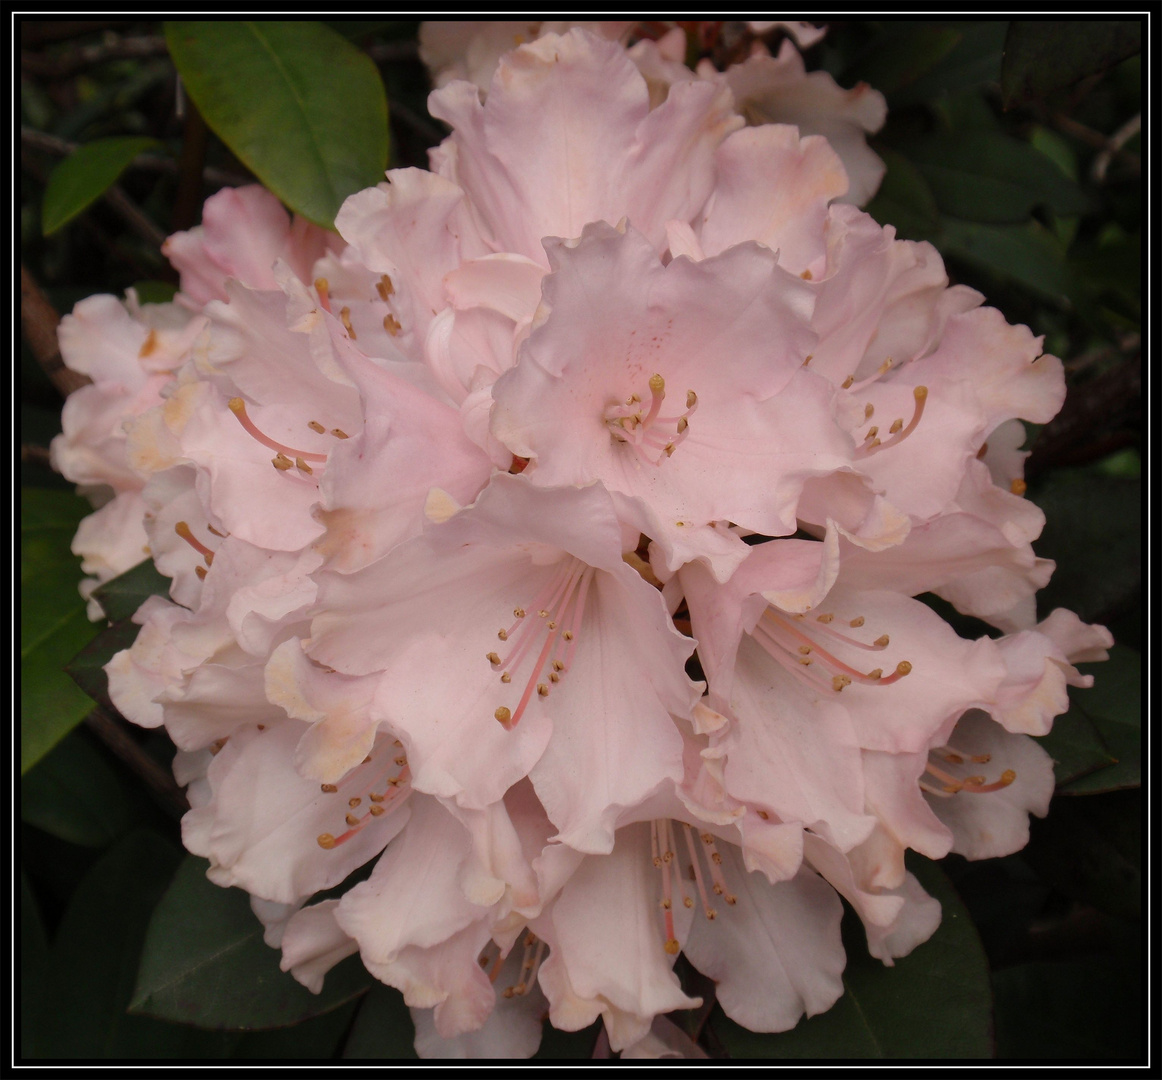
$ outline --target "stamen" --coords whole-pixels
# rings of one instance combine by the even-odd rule
[[[203,556],[207,566],[213,565],[214,552],[196,539],[186,521],[178,521],[175,526],[175,533],[184,540],[199,553]]]
[[[205,567],[201,566],[195,566],[195,572],[196,576],[201,580],[205,580],[207,575],[207,571]]]
[[[228,406],[248,433],[263,445],[278,452],[280,458],[286,455],[283,459],[300,457],[305,461],[323,462],[327,461],[327,455],[308,452],[286,446],[268,437],[257,428],[247,415],[244,401],[239,396],[229,399]]]
[[[397,336],[400,332],[402,328],[401,324],[393,315],[389,314],[384,317],[383,324],[386,331],[393,337]]]
[[[340,319],[348,335],[349,339],[353,341],[357,340],[356,334],[352,326],[350,316],[350,307],[344,306],[340,311]]]
[[[928,394],[927,386],[916,386],[913,391],[915,409],[912,418],[905,427],[900,419],[891,425],[892,438],[873,446],[868,444],[863,445],[854,452],[856,456],[865,457],[877,452],[897,446],[915,430],[922,418]]]
[[[309,428],[319,434],[325,434],[325,427],[320,423],[314,420],[310,420],[307,425]]]
[[[1022,478],[1015,478],[1010,485],[1010,491],[1015,495],[1020,496],[1024,496],[1027,490],[1027,484]]]
[[[329,281],[324,277],[315,278],[314,284],[322,305],[327,312],[331,313],[329,290]]]
[[[376,289],[381,299],[386,302],[389,296],[393,295],[395,291],[391,279],[387,274],[383,274],[380,279],[376,284]]]

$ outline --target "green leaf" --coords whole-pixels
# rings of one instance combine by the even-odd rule
[[[83,691],[96,701],[104,705],[111,705],[108,698],[108,681],[104,668],[116,653],[132,646],[141,627],[127,619],[104,629],[69,662],[65,670]]]
[[[942,211],[952,217],[991,224],[1018,223],[1025,221],[1035,206],[1047,205],[1060,215],[1082,214],[1090,208],[1090,199],[1058,167],[1030,144],[999,131],[976,129],[947,133],[936,133],[899,144],[899,148],[926,178]]]
[[[540,1047],[534,1055],[534,1059],[549,1060],[574,1060],[591,1058],[598,1035],[602,1027],[602,1021],[598,1020],[587,1028],[574,1032],[567,1032],[556,1029],[547,1021],[545,1022]]]
[[[1091,772],[1065,785],[1060,793],[1073,795],[1106,792],[1139,786],[1141,782],[1141,656],[1135,649],[1116,645],[1110,649],[1110,660],[1104,663],[1085,666],[1087,673],[1094,673],[1095,685],[1088,690],[1071,688],[1071,697],[1075,697],[1103,742],[1114,762],[1110,767]]]
[[[1007,26],[1004,20],[983,20],[975,22],[956,21],[945,25],[958,34],[958,41],[934,65],[890,98],[889,106],[897,109],[903,106],[932,102],[939,98],[996,83]]]
[[[943,922],[931,939],[889,968],[868,955],[857,919],[848,910],[844,920],[844,940],[848,959],[843,978],[845,993],[830,1011],[802,1021],[792,1031],[779,1034],[752,1033],[729,1020],[717,1007],[711,1021],[714,1031],[733,1058],[989,1058],[990,999],[987,962],[978,935],[966,908],[937,864],[909,855],[908,865],[926,890],[942,902]]]
[[[334,1009],[366,990],[372,980],[356,956],[346,959],[327,976],[323,992],[315,996],[279,968],[280,953],[263,942],[263,926],[252,911],[245,892],[218,887],[205,877],[206,861],[192,856],[184,861],[151,920],[131,1006],[133,1012],[202,1026],[242,1029],[280,1028]]]
[[[383,83],[371,59],[321,22],[167,22],[166,41],[183,82],[207,123],[245,165],[292,210],[318,224],[331,228],[344,198],[382,180],[388,157],[387,103]]]
[[[117,577],[106,582],[93,592],[94,597],[112,622],[118,622],[132,617],[144,601],[153,595],[167,596],[171,580],[160,573],[151,560],[146,560]]]
[[[69,549],[79,521],[91,510],[86,501],[71,493],[44,489],[26,489],[21,491],[21,589],[26,601],[21,606],[21,772],[26,772],[86,715],[94,704],[63,671],[67,662],[96,634],[97,628],[87,619],[85,605],[76,588],[81,576],[78,560]]]
[[[932,70],[952,51],[961,39],[961,32],[956,28],[925,23],[900,23],[875,39],[856,62],[844,72],[842,83],[846,86],[858,81],[865,81],[881,92],[889,96],[894,95]]]
[[[954,259],[960,259],[994,276],[1001,282],[1021,285],[1061,305],[1066,304],[1072,282],[1065,263],[1065,252],[1060,240],[1035,220],[1019,225],[991,225],[945,217],[941,220],[941,232],[935,242],[944,256]]]
[[[144,152],[161,146],[157,139],[142,137],[114,137],[99,139],[83,145],[56,166],[49,177],[42,206],[42,231],[45,236],[50,235],[81,213],[109,189],[133,160]]]
[[[177,290],[176,284],[170,282],[153,280],[141,280],[134,282],[132,288],[136,291],[139,301],[143,304],[156,304],[172,302]]]
[[[875,197],[865,209],[882,225],[893,225],[901,238],[914,240],[929,239],[939,230],[939,217],[935,196],[923,175],[906,157],[887,147],[880,147],[879,152],[887,167],[887,172]]]
[[[29,1018],[32,1036],[24,1050],[27,1056],[41,1058],[184,1058],[224,1057],[230,1053],[231,1043],[219,1034],[127,1015],[126,1011],[138,957],[150,913],[180,860],[179,850],[156,834],[142,830],[127,835],[100,860],[79,884],[59,927],[49,958],[45,996]]]
[[[98,750],[85,739],[81,731],[74,731],[67,736],[21,780],[21,819],[65,841],[83,846],[100,847],[107,845],[129,829],[133,822],[133,813],[116,774]]]
[[[343,1053],[344,1059],[376,1059],[385,1061],[419,1058],[414,1048],[414,1028],[409,1011],[400,991],[376,982],[365,996],[361,1004]]]
[[[1084,709],[1071,701],[1071,707],[1066,713],[1055,718],[1051,732],[1037,740],[1045,751],[1053,758],[1055,778],[1059,789],[1073,781],[1117,763]]]
[[[1103,21],[1083,20],[1057,21],[1011,21],[1006,39],[1001,71],[1002,96],[1005,109],[1024,102],[1043,99],[1055,91],[1067,88],[1088,76],[1102,72],[1141,50],[1141,23],[1136,21]]]
[[[269,1030],[251,1031],[240,1034],[233,1053],[234,1057],[244,1059],[329,1059],[336,1056],[339,1045],[350,1026],[361,1000],[354,1000],[322,1015],[305,1020],[292,1026]]]

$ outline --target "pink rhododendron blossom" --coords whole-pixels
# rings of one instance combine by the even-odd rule
[[[714,983],[725,1014],[754,1031],[787,1031],[843,994],[842,895],[862,919],[870,953],[887,965],[921,947],[940,923],[940,906],[905,868],[905,852],[986,858],[1018,851],[1053,792],[1052,761],[1036,742],[1090,678],[1073,665],[1106,658],[1111,635],[1061,608],[1037,622],[1035,596],[1054,568],[1032,551],[1045,517],[1023,497],[1024,421],[1047,423],[1064,401],[1062,365],[970,289],[950,285],[939,255],[837,200],[866,198],[879,180],[862,137],[883,119],[877,95],[807,73],[789,41],[726,72],[688,71],[676,36],[625,48],[613,35],[531,29],[445,30],[428,24],[424,57],[444,69],[431,111],[453,127],[425,169],[401,169],[344,202],[333,234],[295,220],[257,187],[212,196],[200,227],[167,242],[183,291],[171,306],[90,297],[60,324],[63,356],[94,382],[70,398],[52,458],[70,480],[115,496],[82,525],[74,546],[102,581],[150,556],[172,585],[137,610],[138,638],[106,665],[112,702],[135,724],[168,732],[190,803],[182,838],[217,884],[245,889],[284,970],[317,993],[334,965],[352,954],[411,1007],[422,1057],[532,1056],[545,1019],[570,1032],[603,1018],[609,1048],[628,1057],[697,1055],[666,1014],[700,1004],[679,976],[678,954]],[[920,595],[930,592],[995,626],[994,636],[964,639]],[[371,863],[370,877],[320,899]]]

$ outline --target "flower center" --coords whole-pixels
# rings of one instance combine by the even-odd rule
[[[317,838],[318,845],[325,850],[332,850],[348,841],[374,819],[404,804],[411,791],[409,766],[399,740],[380,739],[360,765],[350,771],[336,784],[323,783],[320,791],[327,795],[340,795],[345,799],[347,810],[344,816],[346,830],[337,836],[330,833],[322,833]],[[367,810],[363,814],[358,811],[367,799]],[[382,785],[383,791],[374,790]],[[399,769],[392,776],[393,769]]]
[[[864,672],[846,664],[820,643],[834,641],[866,651],[879,652],[888,647],[891,638],[884,633],[869,644],[833,628],[834,615],[828,612],[815,615],[812,623],[802,613],[789,616],[769,605],[751,632],[753,637],[773,659],[796,678],[815,688],[838,693],[853,682],[866,685],[887,686],[900,680],[911,672],[912,666],[908,660],[900,661],[892,674],[884,677],[882,667]],[[861,615],[847,621],[851,628],[863,627],[865,620]]]
[[[997,780],[990,783],[984,775],[958,775],[969,772],[969,764],[987,764],[991,759],[991,754],[972,754],[948,745],[929,750],[929,759],[924,771],[939,783],[935,784],[920,779],[919,786],[923,791],[946,799],[962,792],[973,794],[986,794],[1001,790],[1014,782],[1017,774],[1013,769],[1006,769]]]
[[[871,425],[865,433],[862,443],[855,451],[854,456],[858,459],[867,457],[900,444],[916,429],[922,417],[929,390],[924,386],[916,386],[913,391],[915,404],[913,416],[906,425],[902,417],[895,419],[888,428],[888,436],[883,441],[879,436],[879,426]],[[865,420],[870,420],[874,412],[874,406],[868,402],[865,409]]]
[[[570,667],[576,652],[588,592],[596,571],[575,557],[566,557],[549,578],[528,607],[519,606],[513,609],[514,623],[498,631],[498,638],[508,646],[503,657],[497,652],[489,652],[486,657],[493,669],[501,671],[500,680],[505,685],[512,684],[514,674],[525,680],[523,692],[514,710],[503,704],[495,710],[494,718],[510,731],[518,723],[534,692],[541,698],[546,698]]]
[[[518,982],[504,989],[502,996],[508,999],[518,996],[525,996],[533,988],[539,968],[544,956],[546,943],[531,931],[526,931],[523,940],[523,953]],[[500,974],[507,954],[490,940],[477,958],[480,967],[489,971],[489,981],[495,984]]]
[[[235,397],[229,400],[228,405],[246,431],[261,444],[276,451],[276,456],[271,461],[276,470],[285,473],[293,467],[303,474],[312,475],[313,471],[308,462],[325,463],[328,455],[296,449],[273,439],[261,431],[248,416],[243,398]],[[312,419],[307,425],[310,429],[318,434],[323,434],[327,430],[318,422]],[[347,439],[349,436],[339,428],[332,428],[329,433],[337,439]]]
[[[676,851],[674,822],[669,819],[651,820],[651,850],[653,865],[661,872],[662,884],[661,906],[665,931],[664,948],[669,955],[676,955],[681,948],[674,931],[673,908],[675,892],[680,903],[687,909],[695,907],[695,901],[688,891],[678,867],[674,863]],[[728,891],[721,867],[722,859],[716,848],[713,835],[708,832],[701,833],[696,840],[693,830],[689,824],[681,823],[685,836],[685,847],[689,856],[688,881],[694,884],[701,902],[703,914],[708,921],[716,920],[718,913],[710,899],[711,894],[721,897],[728,906],[735,906],[738,898]],[[704,876],[699,853],[706,862],[707,871]],[[706,883],[707,877],[710,882],[709,892]]]
[[[632,447],[639,459],[656,467],[673,454],[676,447],[686,438],[689,428],[689,419],[697,407],[697,394],[692,390],[687,390],[685,411],[676,416],[661,416],[662,403],[665,397],[665,382],[662,375],[655,373],[649,378],[650,402],[647,408],[639,395],[635,393],[622,404],[610,404],[604,411],[603,420],[610,433],[611,441]]]

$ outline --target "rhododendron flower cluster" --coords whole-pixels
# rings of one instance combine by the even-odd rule
[[[421,1055],[530,1056],[543,1021],[574,1031],[603,1016],[611,1047],[630,1056],[675,1052],[665,1013],[695,1006],[673,970],[679,952],[714,982],[725,1013],[755,1031],[785,1031],[842,995],[841,895],[863,919],[870,952],[890,966],[934,933],[941,909],[904,867],[904,850],[982,858],[1019,850],[1053,792],[1052,762],[1034,741],[1067,706],[1066,684],[1088,685],[1073,663],[1104,658],[1111,636],[1060,609],[1038,624],[1033,599],[1053,568],[1031,551],[1044,517],[1023,496],[1023,421],[1048,422],[1064,401],[1062,364],[965,286],[951,286],[932,246],[903,241],[848,203],[849,177],[836,145],[784,123],[745,124],[736,107],[749,74],[651,79],[639,52],[577,28],[540,37],[501,56],[487,91],[453,78],[431,95],[431,112],[453,128],[424,170],[402,169],[345,202],[332,233],[295,221],[257,187],[212,196],[201,227],[167,241],[182,290],[169,306],[93,297],[62,322],[63,355],[95,383],[71,399],[54,459],[71,479],[116,493],[77,534],[88,571],[106,579],[149,554],[173,586],[140,608],[138,640],[107,666],[112,700],[131,721],[170,733],[190,802],[182,837],[219,885],[245,888],[286,971],[315,991],[333,965],[352,953],[412,1006]],[[1000,636],[963,640],[917,595],[930,592],[994,625]],[[370,875],[336,899],[311,900],[375,859]]]

